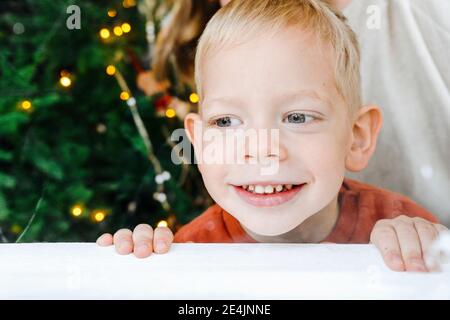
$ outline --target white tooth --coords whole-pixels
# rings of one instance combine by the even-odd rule
[[[247,189],[249,187],[247,185],[243,185],[242,187],[243,189]]]
[[[262,194],[264,193],[265,189],[264,187],[260,185],[256,185],[255,188],[255,193]]]
[[[255,186],[253,185],[249,185],[248,187],[248,191],[252,191],[252,193],[255,189]]]
[[[277,185],[275,189],[277,192],[281,192],[283,190],[283,186],[281,185]]]
[[[292,189],[292,184],[288,184],[287,186],[286,184],[286,189],[288,190]]]
[[[264,190],[265,193],[273,193],[274,189],[271,185],[269,185],[265,187]]]

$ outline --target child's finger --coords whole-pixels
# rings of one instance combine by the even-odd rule
[[[393,224],[400,246],[404,264],[405,264],[406,271],[422,272],[426,272],[427,270],[422,254],[422,249],[418,233],[414,226],[413,222],[409,218],[404,220],[398,220]]]
[[[132,234],[131,230],[127,229],[119,229],[114,235],[113,239],[116,251],[120,254],[125,255],[130,253],[133,249]]]
[[[433,225],[429,222],[423,219],[419,218],[417,218],[414,222],[415,229],[416,229],[419,237],[422,249],[422,253],[426,253],[431,246],[433,242],[437,237],[438,236],[438,232]]]
[[[98,238],[96,242],[99,246],[109,246],[113,244],[113,236],[111,234],[107,233],[106,233],[104,234],[103,234],[99,237]]]
[[[435,270],[440,271],[441,269],[439,265],[449,263],[450,253],[450,236],[449,229],[443,225],[439,224],[433,224],[434,227],[438,235],[437,239],[433,243],[430,249],[430,253],[427,257],[428,262],[432,265],[436,266]]]
[[[426,257],[429,252],[434,241],[438,236],[438,232],[433,225],[429,222],[423,219],[419,218],[414,218],[414,225],[419,237],[422,251],[422,257]],[[427,268],[431,268],[433,266],[427,266]]]
[[[132,236],[134,245],[134,253],[136,257],[140,258],[144,258],[150,256],[153,250],[153,229],[150,225],[146,224],[140,224],[135,227],[134,231]]]
[[[400,246],[399,245],[395,231],[391,225],[385,225],[374,228],[371,237],[371,241],[379,250],[387,266],[391,269],[395,271],[405,271],[405,269],[401,254]]]
[[[157,227],[154,232],[154,251],[157,253],[164,253],[168,252],[169,249],[174,237],[172,231],[167,227]]]
[[[434,224],[435,229],[437,230],[438,234],[443,233],[445,233],[449,231],[449,229],[443,225],[439,224]]]

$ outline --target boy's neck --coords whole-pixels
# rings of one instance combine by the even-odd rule
[[[327,206],[307,219],[302,223],[292,230],[286,233],[276,236],[267,236],[256,234],[241,225],[244,230],[254,239],[259,242],[271,243],[318,243],[326,239],[333,229],[339,216],[339,209],[338,196],[336,196]]]

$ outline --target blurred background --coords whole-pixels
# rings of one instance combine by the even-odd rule
[[[182,128],[185,114],[197,111],[198,97],[194,88],[193,68],[196,43],[207,22],[226,0],[0,0],[0,242],[43,241],[94,241],[100,234],[133,227],[140,223],[169,226],[174,232],[213,204],[204,187],[196,166],[188,164],[187,155],[179,154],[180,166],[170,160],[175,143],[169,138],[175,129]],[[446,0],[421,1],[417,0],[338,0],[328,1],[341,7],[360,40],[363,101],[381,106],[385,117],[376,152],[367,169],[350,177],[406,195],[435,214],[445,225],[450,226],[449,175],[449,89],[448,54],[450,47],[448,9],[450,5]],[[368,28],[371,7],[380,21],[377,28]]]
[[[0,242],[29,241],[94,241],[102,232],[113,232],[122,227],[132,228],[139,223],[167,225],[174,231],[200,213],[212,203],[204,188],[196,166],[173,164],[170,157],[173,144],[169,137],[174,129],[182,128],[184,115],[188,112],[196,110],[198,97],[192,89],[190,70],[181,70],[165,53],[175,45],[178,51],[176,59],[193,60],[193,46],[199,35],[196,26],[205,23],[199,20],[190,27],[179,30],[177,39],[164,39],[164,46],[156,46],[162,27],[171,23],[167,18],[170,11],[178,10],[178,15],[183,14],[183,8],[175,8],[172,1],[145,0],[96,1],[46,0],[10,1],[0,1]],[[207,10],[199,18],[213,14],[220,6],[216,1],[196,9]],[[152,64],[162,66],[158,80],[151,69]],[[160,61],[152,61],[153,50],[159,50]]]

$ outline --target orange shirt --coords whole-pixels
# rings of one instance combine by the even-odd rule
[[[339,193],[340,210],[338,219],[332,231],[323,242],[344,243],[369,243],[370,234],[376,222],[381,219],[392,218],[401,215],[413,217],[421,217],[434,223],[439,222],[432,214],[405,196],[349,179],[345,179]],[[238,220],[224,210],[216,204],[209,208],[202,214],[181,228],[175,235],[174,243],[186,242],[213,243],[256,243],[257,241],[250,237],[241,226]]]

